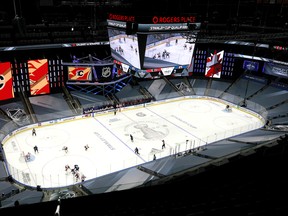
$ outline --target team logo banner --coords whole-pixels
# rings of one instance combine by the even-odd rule
[[[82,81],[91,81],[92,79],[92,71],[91,67],[78,67],[68,66],[68,78],[69,80]]]
[[[113,65],[105,65],[101,66],[95,66],[95,68],[98,80],[101,81],[103,81],[108,82],[112,80],[113,76]]]
[[[244,60],[243,65],[243,69],[246,70],[253,71],[257,72],[259,68],[259,63],[257,62],[246,60]]]
[[[206,64],[206,68],[205,75],[207,77],[219,78],[221,77],[221,73],[223,60],[224,51],[217,52],[215,49],[214,53],[209,54],[211,55],[207,58]]]
[[[0,100],[4,100],[12,98],[14,98],[13,83],[12,77],[11,66],[10,62],[2,62],[4,63],[0,63]]]
[[[37,60],[29,60],[28,63],[28,69],[30,85],[30,91],[31,95],[47,94],[50,93],[49,81],[48,74],[48,63],[47,59],[39,59]]]

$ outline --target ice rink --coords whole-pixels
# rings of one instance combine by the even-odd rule
[[[27,128],[7,139],[3,145],[10,174],[19,182],[33,187],[39,185],[45,188],[61,187],[71,185],[81,181],[81,179],[77,180],[70,170],[65,171],[65,164],[74,169],[74,165],[79,165],[79,175],[85,175],[87,180],[140,164],[153,160],[155,154],[156,159],[203,145],[242,133],[262,127],[264,121],[252,113],[233,106],[231,112],[225,111],[226,104],[220,101],[202,98],[182,98],[180,99],[125,108],[120,111],[101,113],[93,116],[67,120],[59,123],[36,127],[36,136],[32,136],[32,128]],[[33,152],[35,144],[40,152]],[[68,147],[67,154],[63,149],[64,145]],[[139,155],[134,152],[136,146],[139,150]],[[29,151],[31,159],[25,160]],[[166,148],[161,148],[164,140]],[[134,137],[133,142],[130,138],[130,134]],[[90,146],[86,151],[84,145]]]

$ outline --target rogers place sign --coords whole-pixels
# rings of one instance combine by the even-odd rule
[[[152,18],[152,22],[153,24],[164,23],[185,23],[189,22],[193,23],[196,22],[196,17],[194,16],[173,16],[165,17],[159,16],[155,16]]]

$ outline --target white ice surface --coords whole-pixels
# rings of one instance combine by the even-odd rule
[[[263,123],[258,117],[233,107],[231,114],[225,111],[225,104],[214,100],[200,99],[181,99],[168,102],[125,109],[115,115],[114,112],[99,114],[91,117],[43,126],[36,128],[37,136],[33,136],[30,128],[12,136],[3,145],[6,158],[9,164],[9,171],[13,178],[26,185],[35,186],[40,185],[44,188],[62,187],[77,183],[73,175],[69,172],[65,172],[65,164],[73,168],[76,163],[80,168],[80,173],[86,175],[86,180],[101,176],[153,160],[153,153],[158,158],[164,157],[174,153],[203,145],[242,133],[262,127]],[[31,160],[26,162],[20,154],[31,152]],[[33,148],[37,144],[40,153],[34,153]],[[140,156],[134,153],[135,146],[139,148]],[[63,146],[68,146],[68,154],[62,150]],[[166,141],[166,148],[162,149],[162,140]],[[84,147],[87,143],[90,147],[86,152]],[[134,138],[134,143],[130,139],[130,133]]]

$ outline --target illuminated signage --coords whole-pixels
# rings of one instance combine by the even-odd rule
[[[155,16],[151,17],[151,16],[146,17],[140,16],[142,17],[137,17],[128,15],[124,15],[108,13],[108,20],[112,20],[124,22],[132,22],[143,23],[144,20],[144,23],[156,24],[181,23],[195,23],[196,21],[196,16]]]
[[[190,22],[192,23],[196,22],[196,17],[194,16],[171,16],[167,17],[159,16],[155,16],[152,18],[152,22],[153,24],[164,23],[186,23]]]
[[[126,22],[135,22],[135,16],[122,15],[109,13],[108,15],[108,19],[112,20],[116,20]]]

